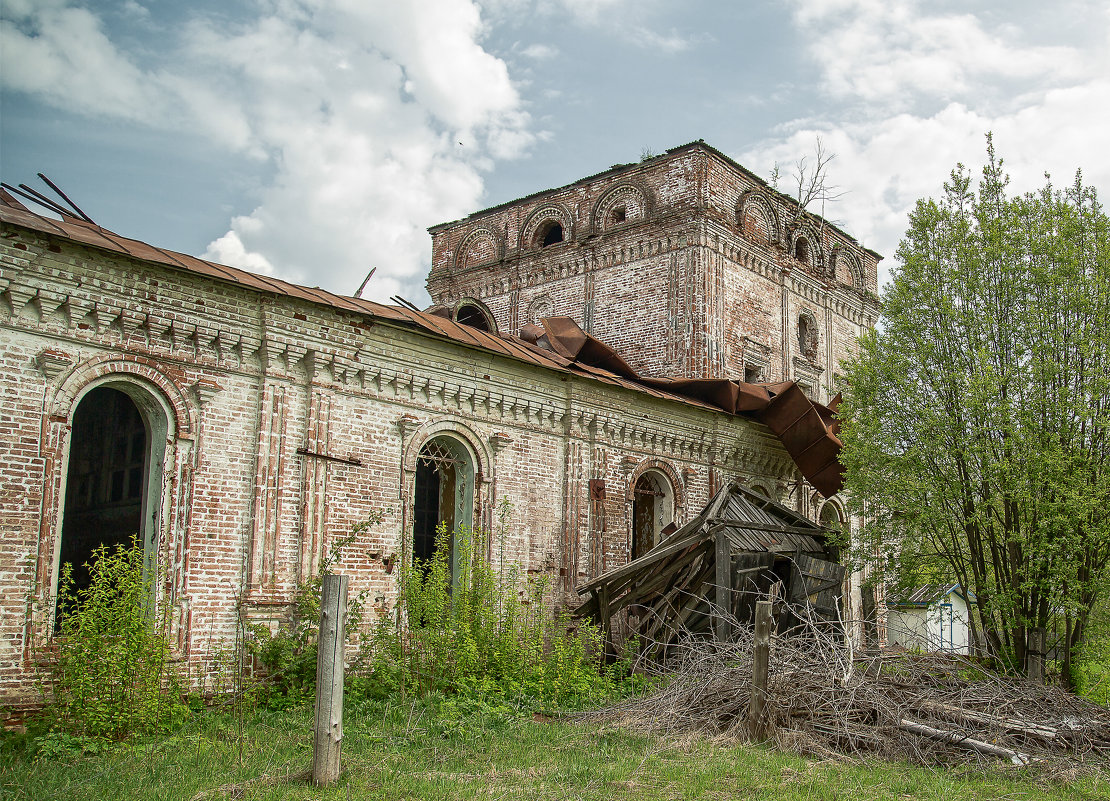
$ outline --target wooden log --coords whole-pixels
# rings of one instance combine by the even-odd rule
[[[1028,765],[1031,760],[1031,756],[1010,749],[963,736],[963,735],[938,729],[903,718],[899,720],[897,727],[902,730],[977,752],[1008,759],[1014,764],[1021,766]]]
[[[1058,735],[1058,730],[1054,727],[1015,718],[1005,718],[978,711],[932,701],[924,701],[916,706],[923,712],[936,714],[950,719],[975,722],[1048,740],[1055,740]]]
[[[1042,627],[1029,628],[1027,636],[1026,665],[1027,676],[1033,683],[1044,684],[1044,673],[1046,650],[1046,630]]]
[[[314,739],[313,778],[315,785],[324,786],[336,783],[339,778],[342,729],[345,623],[348,589],[348,576],[324,575],[322,583],[321,611],[318,642]]]
[[[756,605],[754,637],[752,686],[749,704],[748,725],[749,734],[753,740],[763,740],[765,733],[765,725],[764,716],[767,694],[769,659],[769,647],[773,616],[773,603],[768,600],[759,600]]]

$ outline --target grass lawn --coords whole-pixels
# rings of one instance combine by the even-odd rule
[[[311,761],[311,708],[306,706],[285,712],[252,712],[241,721],[229,715],[201,714],[173,735],[83,754],[63,741],[47,752],[10,739],[0,751],[0,798],[105,801],[112,799],[189,799],[206,790],[210,799],[644,799],[782,799],[789,801],[896,799],[1109,799],[1110,781],[1092,776],[1067,784],[1035,779],[1016,769],[932,771],[903,765],[840,763],[782,755],[764,747],[734,747],[697,740],[676,743],[581,722],[514,719],[487,712],[469,716],[433,717],[419,708],[369,705],[346,711],[342,780],[335,788],[318,789],[299,776]]]

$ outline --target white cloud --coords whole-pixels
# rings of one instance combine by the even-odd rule
[[[54,105],[88,114],[114,116],[141,122],[151,122],[169,112],[154,82],[117,50],[104,33],[99,19],[88,10],[68,7],[56,0],[46,0],[40,4],[10,0],[4,4],[0,27],[0,78],[5,89],[33,94]]]
[[[265,257],[258,253],[248,251],[243,244],[239,235],[235,230],[230,231],[210,244],[207,250],[203,255],[204,259],[227,265],[233,265],[252,272],[268,275],[274,275],[274,267]],[[234,225],[249,228],[252,222],[250,218],[239,217],[232,221]]]
[[[838,97],[858,98],[903,108],[924,96],[945,101],[975,97],[981,101],[993,90],[1005,97],[1014,80],[1046,87],[1080,76],[1086,68],[1078,51],[1064,46],[1019,42],[1019,28],[991,26],[973,14],[932,11],[936,5],[915,0],[794,0],[794,18],[809,42],[809,55],[820,68],[823,87]]]
[[[671,55],[688,50],[704,37],[683,36],[673,29],[667,34],[660,33],[643,26],[638,25],[625,29],[628,40],[646,49],[662,52]]]
[[[227,233],[210,243],[206,258],[344,292],[353,292],[371,265],[379,268],[365,295],[382,299],[399,292],[419,300],[429,259],[428,225],[462,216],[478,206],[483,186],[481,174],[494,160],[520,156],[536,138],[505,64],[482,49],[483,21],[470,0],[421,0],[409,4],[360,0],[275,0],[264,2],[259,17],[237,24],[197,17],[182,29],[175,50],[158,66],[141,65],[108,38],[101,20],[91,12],[56,2],[35,6],[13,2],[16,22],[3,24],[4,88],[28,93],[69,110],[110,115],[162,127],[186,126],[233,150],[273,161],[274,180],[260,191],[256,209],[232,219]]]
[[[985,133],[992,132],[1016,193],[1039,187],[1047,170],[1058,184],[1068,183],[1078,167],[1089,184],[1110,190],[1110,162],[1105,157],[1105,131],[1110,129],[1110,71],[1105,58],[1077,48],[1021,43],[986,34],[987,24],[971,16],[932,16],[917,3],[862,0],[830,0],[796,4],[795,18],[806,32],[822,25],[825,35],[809,44],[809,52],[821,69],[819,79],[836,92],[836,110],[781,126],[779,136],[747,151],[740,160],[765,173],[776,162],[785,167],[811,151],[818,134],[827,148],[839,154],[831,166],[831,179],[848,193],[825,212],[828,218],[843,220],[844,228],[888,258],[880,268],[880,285],[893,265],[896,246],[906,228],[908,214],[919,197],[938,196],[952,168],[961,161],[976,173],[985,156]],[[1110,38],[1110,14],[1091,18]],[[992,79],[1008,89],[993,95],[984,84]],[[885,39],[897,20],[901,31]]]

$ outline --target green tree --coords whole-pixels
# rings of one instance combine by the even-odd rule
[[[1107,589],[1110,525],[1110,221],[1080,175],[1063,191],[1047,181],[1040,191],[1016,197],[1007,196],[1008,177],[988,135],[987,161],[976,189],[962,164],[953,171],[940,200],[919,200],[897,254],[900,263],[884,293],[883,319],[878,329],[862,339],[856,357],[845,367],[845,402],[842,408],[846,485],[869,521],[857,549],[859,557],[877,563],[887,582],[953,579],[976,596],[975,636],[992,655],[1023,664],[1028,626],[1046,626],[1055,615],[1063,619],[1066,639],[1064,674],[1070,680],[1071,656],[1084,639],[1092,609]]]

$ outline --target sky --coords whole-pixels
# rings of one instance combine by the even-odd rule
[[[68,0],[0,0],[0,178],[43,188],[35,173],[44,172],[99,224],[127,237],[342,294],[353,294],[373,267],[364,297],[383,301],[396,294],[424,307],[431,246],[427,227],[701,138],[766,178],[777,164],[786,193],[799,158],[811,157],[818,139],[834,158],[827,175],[841,195],[823,214],[883,256],[881,284],[895,265],[895,251],[916,199],[938,195],[957,162],[979,169],[990,130],[1017,192],[1039,187],[1047,171],[1062,186],[1082,168],[1085,181],[1110,196],[1110,4],[1104,0],[953,2],[934,0],[291,0],[133,0],[79,3]]]

